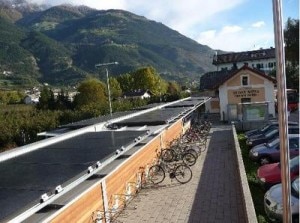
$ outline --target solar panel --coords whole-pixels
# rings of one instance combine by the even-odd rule
[[[171,120],[178,116],[180,113],[186,111],[186,108],[182,107],[176,107],[172,108],[165,108],[159,109],[146,113],[127,119],[117,122],[113,123],[113,125],[122,126],[141,126],[148,125],[150,126],[167,124],[169,120]]]
[[[146,134],[146,131],[107,131],[103,132],[90,132],[59,142],[39,149],[23,155],[0,163],[0,174],[1,178],[0,183],[0,220],[16,211],[16,210],[33,201],[39,199],[42,194],[54,189],[57,185],[61,185],[74,179],[86,172],[87,168],[91,165],[113,155],[117,149],[128,146],[138,137]]]

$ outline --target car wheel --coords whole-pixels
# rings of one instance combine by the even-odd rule
[[[268,164],[272,162],[271,161],[270,157],[264,156],[265,157],[261,157],[259,160],[259,164],[262,165]]]

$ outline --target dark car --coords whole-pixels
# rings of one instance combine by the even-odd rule
[[[249,155],[250,159],[254,161],[260,163],[258,164],[263,165],[275,162],[279,162],[280,160],[280,151],[279,138],[277,138],[272,141],[268,143],[261,144],[254,147],[250,150]],[[290,158],[292,158],[299,155],[299,136],[291,135],[289,137],[289,146]]]
[[[247,139],[255,135],[262,135],[266,133],[268,131],[272,129],[274,129],[278,128],[279,124],[278,121],[271,121],[269,122],[261,128],[248,131],[245,132],[245,135],[246,139]],[[300,123],[296,122],[289,121],[288,124],[288,126],[299,126],[299,124]]]
[[[272,129],[265,133],[266,134],[260,135],[256,135],[251,137],[246,140],[246,144],[250,147],[253,147],[260,144],[267,143],[273,140],[278,137],[279,137],[279,130],[278,128],[276,129]],[[288,134],[292,134],[297,135],[299,134],[299,126],[289,126],[288,129]]]

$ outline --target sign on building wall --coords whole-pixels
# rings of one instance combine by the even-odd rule
[[[234,90],[229,89],[228,92],[228,103],[231,104],[237,104],[242,103],[244,98],[250,99],[249,103],[250,102],[256,102],[265,101],[265,89],[263,88],[248,88],[250,89],[245,88],[241,88],[239,89]]]
[[[255,97],[259,95],[260,94],[260,90],[258,89],[246,89],[242,90],[236,90],[232,92],[234,97],[241,98]]]

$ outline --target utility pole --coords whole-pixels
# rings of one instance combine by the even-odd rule
[[[110,88],[109,79],[108,69],[107,66],[112,65],[116,65],[119,63],[117,62],[113,62],[109,63],[104,63],[96,64],[95,67],[98,68],[104,66],[105,66],[106,74],[107,83],[108,95],[109,105],[110,113],[111,118],[112,116],[112,111],[111,96]]]
[[[281,0],[273,0],[273,16],[274,26],[275,42],[276,64],[277,87],[278,89],[278,118],[279,128],[280,150],[281,176],[282,188],[283,215],[282,219],[284,223],[291,223],[291,202],[290,197],[291,193],[290,174],[290,164],[288,134],[288,128],[287,101],[286,84],[285,63],[285,59],[284,42],[282,24],[282,11],[281,13],[282,5]]]

